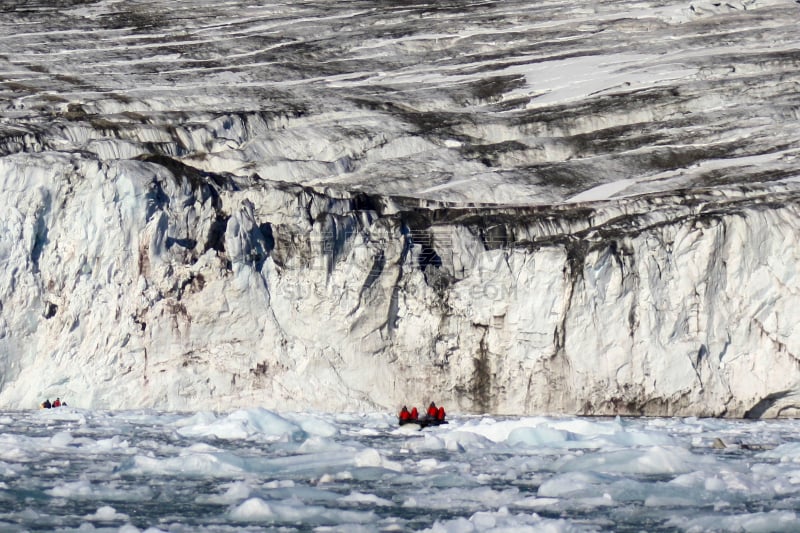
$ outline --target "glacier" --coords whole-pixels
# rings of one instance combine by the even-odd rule
[[[0,30],[0,408],[34,408],[45,396],[67,398],[72,406],[89,408],[230,409],[254,405],[279,409],[388,410],[433,399],[459,413],[768,417],[795,417],[800,407],[799,257],[800,45],[795,23],[800,5],[789,1],[695,2],[605,2],[595,7],[563,2],[405,2],[291,3],[62,1],[57,9],[48,2],[9,2]]]

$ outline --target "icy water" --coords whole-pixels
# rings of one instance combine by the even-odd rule
[[[163,531],[408,531],[797,531],[800,527],[800,423],[796,421],[730,421],[710,419],[631,419],[454,417],[448,425],[416,431],[398,430],[389,414],[340,415],[279,413],[256,409],[224,413],[167,413],[151,411],[101,412],[62,408],[49,410],[0,412],[0,531],[138,530]]]

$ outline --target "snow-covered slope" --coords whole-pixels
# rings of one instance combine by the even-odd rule
[[[229,408],[249,404],[288,408],[381,409],[436,399],[454,411],[679,414],[792,417],[800,403],[799,257],[800,43],[795,27],[800,5],[788,2],[696,3],[606,2],[590,7],[567,2],[310,3],[254,5],[236,2],[105,2],[13,2],[0,28],[0,191],[0,406],[29,407],[50,394],[87,407]]]

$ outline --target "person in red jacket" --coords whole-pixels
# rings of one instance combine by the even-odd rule
[[[53,402],[52,407],[60,407],[61,405],[61,403],[60,398],[58,398]]]
[[[445,419],[446,414],[444,409],[441,405],[438,409],[437,413],[437,417],[436,417],[439,422],[443,422]]]
[[[410,414],[410,420],[415,421],[419,420],[418,419],[418,411],[416,407],[413,407]]]
[[[399,420],[401,424],[409,421],[411,417],[411,415],[406,406],[403,406],[403,407],[399,415]]]
[[[428,417],[431,418],[435,419],[437,417],[438,411],[438,410],[434,402],[432,401],[429,406],[427,412]]]

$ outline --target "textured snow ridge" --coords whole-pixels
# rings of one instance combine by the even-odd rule
[[[65,396],[74,406],[103,408],[226,409],[253,404],[282,409],[388,409],[435,399],[457,412],[764,416],[795,416],[800,397],[798,305],[800,107],[796,3],[758,0],[729,3],[606,2],[592,7],[572,2],[414,2],[390,7],[373,1],[264,3],[67,1],[5,2],[0,39],[0,407],[32,407],[45,397]]]
[[[455,201],[547,203],[604,196],[626,196],[687,187],[775,181],[796,177],[800,133],[798,4],[787,0],[745,0],[729,2],[606,1],[597,6],[565,1],[413,2],[255,2],[61,0],[56,8],[49,2],[6,0],[3,9],[10,14],[0,25],[0,89],[4,120],[0,122],[0,154],[36,150],[82,151],[108,161],[152,154],[169,155],[201,169],[327,187]]]

